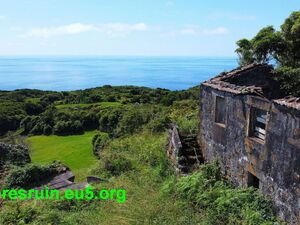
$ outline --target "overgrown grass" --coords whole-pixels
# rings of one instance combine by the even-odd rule
[[[101,188],[113,189],[114,188],[121,188],[127,191],[126,203],[121,204],[114,201],[95,201],[88,203],[80,201],[34,201],[26,203],[22,203],[12,202],[3,207],[0,216],[0,223],[7,224],[25,224],[24,220],[28,224],[61,224],[74,225],[78,224],[82,225],[99,224],[109,225],[112,224],[129,225],[133,224],[184,225],[188,224],[193,225],[200,224],[201,219],[201,215],[194,212],[188,204],[161,194],[160,188],[169,176],[173,176],[173,171],[169,164],[165,154],[162,150],[165,144],[166,134],[158,134],[154,135],[147,133],[142,133],[125,138],[113,140],[100,154],[100,160],[98,168],[93,171],[93,174],[108,178],[109,182],[101,184]],[[115,155],[120,155],[125,160],[131,162],[132,167],[124,170],[124,167],[119,167],[118,173],[114,174],[110,173],[110,169],[103,166],[104,158],[115,161]]]
[[[204,216],[201,224],[208,225],[225,225],[229,224],[242,225],[279,225],[272,206],[271,200],[266,198],[257,190],[253,188],[234,188],[223,179],[220,172],[220,168],[217,163],[201,165],[199,171],[189,176],[171,180],[165,184],[163,191],[174,197],[188,202],[195,207],[196,210]]]
[[[31,151],[30,153],[33,163],[40,164],[48,164],[55,160],[59,160],[70,168],[76,177],[76,180],[84,180],[90,168],[96,165],[97,161],[93,154],[92,145],[92,137],[96,134],[95,130],[90,132],[87,132],[82,135],[62,136],[34,136],[27,138],[27,142],[30,146]]]
[[[198,132],[199,120],[199,101],[195,100],[184,100],[180,101],[175,101],[171,109],[170,116],[171,120],[177,124],[181,133],[186,134],[197,134]]]
[[[100,153],[100,159],[97,167],[90,172],[109,181],[100,184],[100,188],[113,189],[126,189],[126,202],[121,204],[114,201],[103,201],[99,200],[90,202],[78,201],[44,201],[23,203],[13,202],[6,204],[0,213],[0,223],[5,224],[63,224],[68,225],[113,224],[130,225],[148,224],[167,225],[171,224],[178,225],[223,225],[227,224],[244,225],[254,225],[258,224],[271,225],[278,224],[272,210],[271,203],[263,197],[255,189],[235,189],[223,180],[217,165],[203,165],[199,171],[190,176],[177,178],[163,150],[166,142],[166,134],[153,134],[146,132],[112,140]],[[57,139],[62,141],[64,146],[67,139]],[[59,137],[49,136],[50,139]],[[85,134],[91,138],[92,134]],[[53,140],[52,145],[57,145]],[[37,137],[38,141],[43,137]]]

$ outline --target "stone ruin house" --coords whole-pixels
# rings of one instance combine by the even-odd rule
[[[205,161],[211,162],[218,159],[223,173],[234,185],[245,187],[252,186],[259,189],[263,194],[271,197],[279,216],[290,224],[300,224],[300,98],[281,95],[278,83],[272,79],[272,66],[265,64],[254,64],[225,73],[201,84],[200,123],[200,132],[198,140]]]

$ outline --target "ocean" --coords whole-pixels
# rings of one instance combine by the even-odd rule
[[[189,88],[198,85],[202,82],[211,78],[224,71],[228,71],[238,66],[237,59],[233,57],[140,57],[122,56],[106,57],[95,56],[81,57],[53,57],[55,56],[47,57],[0,57],[0,90],[11,90],[28,88],[33,89],[63,91],[83,89],[97,87],[105,85],[130,85],[143,86],[155,88],[164,88],[172,90],[180,90]]]

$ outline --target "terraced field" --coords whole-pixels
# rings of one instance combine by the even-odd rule
[[[33,163],[40,164],[45,164],[50,163],[55,160],[59,160],[70,168],[75,175],[77,180],[84,180],[90,168],[96,165],[97,161],[92,152],[92,139],[96,131],[92,131],[90,132],[86,132],[82,135],[62,136],[57,136],[53,135],[49,136],[33,136],[26,139],[27,143],[30,145],[31,151],[31,156]]]

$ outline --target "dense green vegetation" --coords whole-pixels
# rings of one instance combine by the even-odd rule
[[[197,88],[178,92],[172,92],[167,90],[129,87],[113,87],[107,86],[102,88],[71,92],[42,92],[29,90],[1,93],[0,100],[7,105],[5,110],[15,112],[4,116],[19,116],[19,124],[8,126],[3,130],[10,131],[1,139],[9,142],[24,143],[30,147],[30,155],[33,163],[28,162],[10,168],[4,176],[3,184],[7,187],[29,187],[28,185],[35,185],[36,181],[55,174],[60,168],[57,163],[51,164],[54,160],[59,160],[73,171],[77,180],[84,180],[87,175],[96,175],[108,181],[100,184],[100,188],[124,188],[127,192],[127,201],[123,204],[110,201],[51,201],[5,202],[0,211],[0,224],[217,224],[276,224],[271,204],[252,189],[234,189],[222,178],[216,165],[208,165],[203,167],[196,173],[188,177],[177,178],[165,154],[162,150],[165,146],[167,134],[166,130],[171,123],[176,123],[182,133],[193,134],[198,133],[198,111]],[[18,104],[6,104],[14,101]],[[20,137],[27,134],[28,138]]]
[[[27,203],[15,202],[7,202],[0,211],[0,224],[112,224],[213,224],[277,224],[269,201],[264,199],[255,189],[234,189],[222,178],[217,165],[206,165],[200,168],[198,172],[188,177],[177,178],[162,149],[165,143],[166,133],[154,134],[146,130],[139,133],[125,137],[114,139],[102,150],[98,165],[91,172],[96,175],[108,179],[108,182],[101,183],[101,188],[122,188],[127,190],[127,203],[121,204],[111,201],[33,201]]]
[[[157,105],[163,107],[171,106],[176,101],[187,99],[197,99],[197,88],[193,88],[185,91],[171,91],[164,89],[152,89],[148,88],[127,86],[121,87],[113,87],[108,85],[98,88],[68,92],[51,92],[32,90],[0,91],[0,136],[10,131],[14,131],[21,128],[24,135],[49,135],[54,134],[58,135],[81,134],[85,131],[98,129],[99,125],[99,119],[102,114],[107,117],[112,117],[108,123],[114,123],[113,119],[116,120],[118,116],[106,115],[104,111],[108,112],[114,110],[122,113],[125,108],[121,105],[143,105],[145,110],[147,105]],[[130,120],[128,113],[124,117]],[[106,124],[106,131],[109,124]]]
[[[28,188],[33,187],[39,182],[60,172],[64,165],[71,169],[76,177],[76,181],[84,181],[87,175],[95,175],[106,180],[96,188],[121,188],[127,190],[127,202],[122,204],[111,201],[76,201],[58,200],[44,201],[31,200],[26,202],[14,201],[0,201],[0,224],[10,225],[21,224],[82,224],[166,224],[239,225],[278,225],[270,200],[262,196],[259,191],[252,188],[235,188],[221,175],[218,163],[201,165],[191,176],[177,177],[164,152],[169,125],[173,123],[177,124],[181,133],[188,134],[198,134],[198,125],[199,91],[197,87],[181,91],[128,86],[115,87],[107,85],[102,87],[68,92],[59,92],[32,90],[0,91],[0,142],[27,144],[30,148],[30,158],[26,148],[19,146],[10,151],[0,152],[0,187]],[[237,52],[240,58],[240,64],[275,62],[277,66],[274,78],[280,82],[282,90],[287,94],[299,96],[300,76],[300,12],[293,12],[277,32],[272,26],[264,27],[252,40],[244,39],[237,42],[238,46]]]
[[[2,146],[4,145],[0,144],[0,171],[6,167],[7,166],[21,166],[31,162],[31,161],[28,150],[26,147],[19,145],[9,148],[6,147],[8,146]],[[1,173],[0,175],[1,177]]]
[[[253,63],[266,63],[275,61],[278,67],[275,78],[281,83],[282,90],[289,94],[296,96],[300,96],[299,85],[300,87],[300,15],[300,11],[296,11],[289,16],[281,26],[281,31],[276,31],[273,26],[268,26],[260,30],[255,37],[250,40],[246,39],[242,39],[237,42],[238,47],[236,50],[239,56],[241,65],[245,65]]]
[[[272,224],[276,223],[270,202],[264,198],[254,189],[234,189],[222,178],[217,165],[206,165],[200,168],[198,172],[188,177],[177,178],[164,152],[167,135],[166,131],[171,123],[176,123],[182,133],[193,134],[198,133],[198,88],[174,92],[162,89],[154,89],[134,87],[117,87],[106,86],[99,88],[68,92],[45,92],[33,90],[19,90],[11,92],[1,92],[0,101],[4,107],[0,116],[1,124],[5,124],[1,131],[3,141],[13,143],[26,143],[30,148],[31,160],[10,167],[2,177],[3,187],[20,187],[27,188],[35,185],[37,181],[56,174],[63,165],[51,162],[58,160],[71,169],[78,181],[83,181],[87,175],[95,175],[108,181],[100,184],[100,188],[121,188],[127,190],[127,202],[122,204],[111,201],[39,201],[15,202],[5,201],[0,210],[0,224],[131,224]],[[10,159],[12,155],[23,157],[21,149],[5,159]]]
[[[253,188],[234,188],[222,178],[218,164],[216,163],[212,164],[202,165],[199,171],[189,176],[171,180],[163,188],[164,192],[168,194],[184,201],[187,201],[194,205],[199,212],[203,215],[202,220],[202,224],[218,225],[235,224],[277,224],[277,220],[274,214],[271,201],[263,197],[258,191]]]
[[[106,146],[109,144],[110,140],[109,135],[106,133],[100,132],[96,134],[93,138],[92,143],[93,147],[93,151],[94,155],[98,156],[100,155],[100,151]]]
[[[38,185],[41,180],[46,180],[50,178],[55,175],[59,174],[62,170],[64,166],[61,164],[57,162],[52,162],[54,163],[44,166],[40,166],[32,164],[27,164],[23,167],[13,167],[6,176],[4,180],[4,187],[5,189],[10,188],[25,188],[27,188],[25,189],[37,187],[35,186]]]

